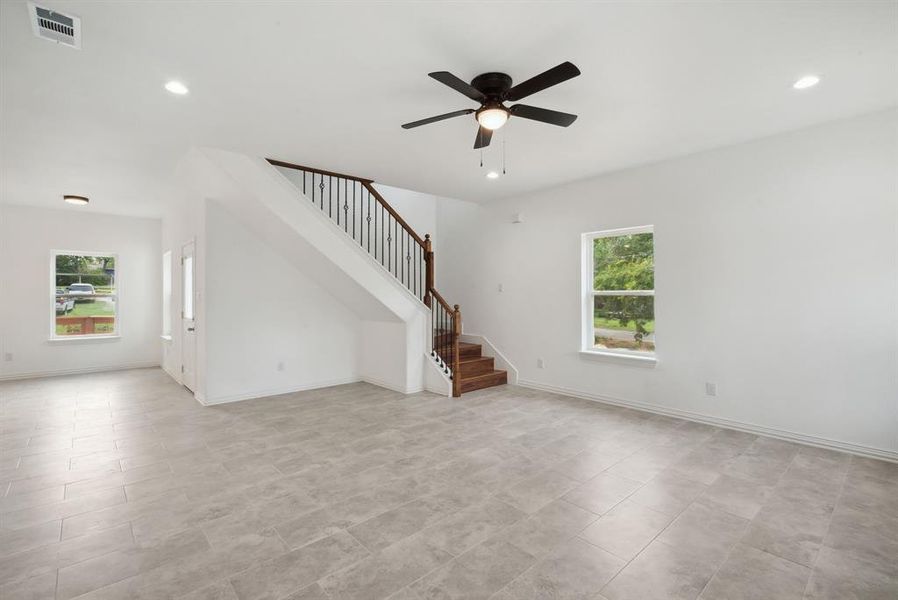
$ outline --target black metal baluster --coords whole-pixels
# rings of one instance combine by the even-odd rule
[[[320,209],[323,213],[323,201],[325,184],[323,175],[321,175],[319,185],[319,201]]]
[[[371,214],[371,195],[369,190],[368,195],[367,211],[367,215],[366,219],[367,223],[367,249],[370,254],[370,248]]]
[[[303,187],[303,193],[305,196],[306,192],[306,176],[307,172],[306,171],[302,171]]]
[[[328,214],[329,218],[332,218],[332,211],[333,189],[333,178],[329,176],[328,191],[329,203],[329,207]]]
[[[349,197],[348,192],[345,194],[343,207],[344,215],[344,232],[348,232],[348,201]]]

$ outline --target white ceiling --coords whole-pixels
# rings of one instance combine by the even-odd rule
[[[747,140],[898,104],[898,2],[773,2],[754,2],[334,3],[236,2],[40,2],[45,6],[82,17],[83,49],[78,51],[35,38],[31,32],[25,2],[0,2],[0,194],[3,202],[59,207],[61,193],[89,194],[92,210],[154,216],[172,193],[168,183],[176,163],[190,145],[217,146],[363,176],[390,185],[476,201],[514,195],[613,170]],[[512,118],[483,157],[489,167],[498,166],[503,137],[507,142],[507,177],[487,181],[472,145],[477,127],[470,116],[407,131],[398,126],[404,122],[474,105],[471,101],[425,76],[432,70],[448,70],[467,80],[484,71],[505,71],[519,82],[567,59],[578,65],[584,75],[527,99],[526,103],[581,115],[568,130]],[[807,72],[821,75],[821,85],[801,93],[790,84]],[[169,79],[181,79],[191,88],[188,97],[174,97],[161,87]]]

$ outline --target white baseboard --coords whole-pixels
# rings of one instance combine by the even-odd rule
[[[164,363],[162,366],[163,371],[170,376],[173,380],[179,384],[183,384],[182,383],[180,379],[180,373],[177,373],[172,371],[165,367]]]
[[[210,406],[235,402],[246,400],[262,398],[297,392],[330,387],[359,382],[360,378],[353,376],[344,378],[309,383],[305,384],[268,389],[225,396],[214,398],[207,398],[198,393],[194,394],[196,400],[205,406]]]
[[[196,400],[204,406],[211,406],[267,397],[316,389],[320,389],[353,383],[364,382],[405,394],[419,393],[424,388],[418,389],[406,390],[370,377],[346,377],[348,378],[337,379],[281,388],[273,388],[260,391],[232,395],[208,399],[196,391],[194,395]]]
[[[404,394],[411,394],[418,393],[425,390],[422,385],[415,388],[405,388],[368,376],[361,376],[359,380],[381,387]]]
[[[17,373],[6,375],[0,375],[0,380],[21,380],[47,377],[86,374],[109,371],[115,371],[145,368],[156,368],[160,367],[160,363],[151,361],[149,362],[143,362],[100,366],[71,369],[66,369]]]
[[[774,438],[801,444],[839,451],[866,457],[894,462],[898,462],[898,452],[783,430],[686,411],[598,394],[527,380],[518,380],[519,386],[603,403],[682,419]]]

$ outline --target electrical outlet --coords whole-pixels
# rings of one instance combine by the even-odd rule
[[[285,370],[285,363],[282,361],[281,361],[277,363],[277,371],[281,372]]]
[[[717,384],[713,382],[705,382],[705,393],[707,396],[716,397],[717,395]]]
[[[13,361],[13,354],[9,352],[8,352],[4,354],[4,361],[8,362]]]
[[[545,368],[545,363],[543,358],[538,358],[537,361],[537,367],[541,369]]]
[[[504,292],[504,285],[501,283],[499,283],[498,286],[498,292]]]

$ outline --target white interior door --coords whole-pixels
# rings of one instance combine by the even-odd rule
[[[182,267],[182,353],[182,364],[181,368],[183,385],[192,391],[195,389],[196,373],[195,369],[196,359],[196,316],[195,312],[196,302],[195,279],[195,245],[193,241],[183,246],[181,263]]]

